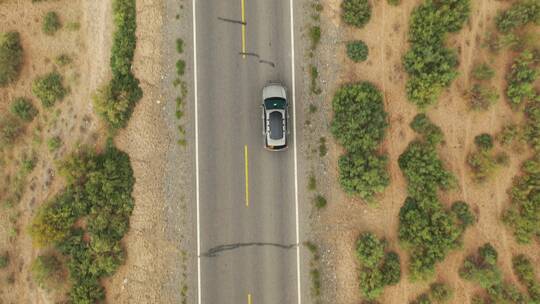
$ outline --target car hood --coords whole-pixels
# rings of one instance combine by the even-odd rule
[[[274,84],[264,87],[263,92],[263,100],[267,99],[268,98],[274,98],[276,97],[286,99],[286,92],[283,86],[277,84]]]

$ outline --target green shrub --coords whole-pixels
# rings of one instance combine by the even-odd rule
[[[375,150],[384,137],[387,126],[388,128],[387,116],[384,107],[382,95],[378,89],[372,84],[368,82],[362,82],[362,83],[344,86],[338,90],[334,96],[333,101],[334,118],[332,122],[331,129],[334,136],[338,141],[342,145],[350,152],[361,152]]]
[[[498,167],[502,166],[507,165],[508,161],[508,155],[504,153],[493,154],[485,150],[479,150],[481,151],[474,152],[468,155],[467,160],[468,165],[472,168],[473,178],[476,182],[483,182],[490,178],[494,173]]]
[[[495,71],[494,70],[491,66],[486,63],[482,63],[477,65],[476,64],[473,68],[472,73],[473,78],[477,80],[488,80],[492,79],[495,75]]]
[[[531,52],[525,51],[517,58],[512,66],[509,74],[507,78],[508,82],[506,93],[508,99],[512,106],[517,106],[528,100],[531,100],[535,98],[536,94],[533,83],[537,79],[539,74],[537,70],[532,67],[534,60],[533,54]]]
[[[467,94],[468,100],[469,98],[470,105],[473,110],[487,110],[492,105],[496,103],[500,97],[495,87],[478,84],[474,84]]]
[[[441,129],[437,125],[433,124],[426,114],[422,113],[416,115],[412,121],[411,120],[410,126],[414,131],[422,135],[425,140],[429,143],[434,145],[438,144],[442,142],[444,138],[444,134],[443,134]]]
[[[2,269],[6,268],[9,264],[9,256],[7,252],[1,255],[0,256],[0,269]]]
[[[319,194],[314,198],[314,204],[317,209],[321,209],[325,207],[327,203],[327,201],[325,197]]]
[[[386,156],[372,155],[357,152],[355,153],[349,153],[340,157],[338,162],[339,172],[339,180],[341,185],[345,191],[351,194],[356,194],[368,201],[372,201],[377,193],[383,192],[390,182],[390,178],[387,169],[388,160]]]
[[[394,252],[389,252],[385,254],[385,258],[381,267],[381,271],[383,274],[383,281],[385,285],[395,285],[400,282],[401,276],[401,271],[399,255]]]
[[[412,141],[402,155],[399,156],[398,163],[408,183],[408,195],[419,200],[427,198],[434,197],[438,188],[447,189],[453,186],[455,179],[453,175],[445,169],[442,162],[438,156],[434,146],[424,142]]]
[[[477,256],[471,256],[467,257],[459,271],[459,275],[464,279],[478,283],[480,286],[486,290],[489,297],[487,302],[500,303],[527,303],[527,297],[520,293],[516,287],[509,283],[504,282],[503,279],[502,273],[497,266],[497,251],[488,243],[479,248]]]
[[[510,190],[511,206],[503,213],[503,220],[513,231],[514,235],[519,243],[526,244],[531,242],[534,237],[540,235],[540,200],[537,198],[540,191],[540,155],[537,155],[522,165],[522,175],[514,179],[513,185]]]
[[[525,110],[526,118],[526,123],[523,134],[524,138],[535,151],[536,152],[540,152],[540,94],[536,98],[537,100],[533,102],[528,103]]]
[[[348,153],[340,158],[339,162],[340,174],[340,183],[347,192],[355,194],[366,200],[371,201],[377,193],[382,192],[389,183],[389,177],[386,169],[387,163],[386,156],[377,154],[377,147],[383,139],[388,125],[386,111],[385,113],[381,93],[370,83],[364,82],[357,84],[344,86],[336,92],[333,101],[334,119],[332,123],[331,130],[338,142],[344,146]]]
[[[41,100],[44,107],[51,107],[58,101],[62,100],[66,96],[67,92],[63,85],[63,79],[61,75],[56,72],[51,72],[51,73],[41,76],[34,80],[32,86],[32,93]]]
[[[312,50],[316,49],[320,41],[321,37],[321,30],[320,26],[316,25],[312,26],[311,26],[309,30],[309,35],[311,42],[311,48]]]
[[[342,20],[347,24],[360,28],[364,27],[368,22],[371,16],[372,7],[368,0],[343,0],[341,4],[341,11]]]
[[[476,222],[476,218],[474,214],[471,212],[467,203],[463,201],[457,201],[453,203],[451,207],[451,211],[454,215],[459,221],[464,228],[465,228],[472,225]]]
[[[399,218],[399,227],[398,236],[400,240],[411,253],[411,259],[409,267],[411,278],[414,280],[424,280],[433,276],[435,268],[435,264],[444,260],[449,251],[458,247],[463,230],[455,222],[450,213],[444,210],[441,205],[435,197],[429,198],[427,196],[417,200],[410,197],[406,199],[404,204],[400,211]]]
[[[536,278],[536,275],[532,264],[530,260],[527,256],[521,254],[513,257],[512,262],[513,268],[520,282],[526,286],[530,297],[534,304],[540,302],[540,285]]]
[[[69,55],[65,54],[61,54],[55,58],[55,62],[58,66],[63,67],[72,63],[73,61],[73,60]]]
[[[525,0],[516,3],[511,6],[508,10],[499,12],[495,20],[496,25],[498,30],[505,33],[523,26],[530,22],[533,22],[540,25],[540,3],[536,0]]]
[[[110,128],[117,129],[125,127],[133,111],[135,105],[142,97],[142,91],[137,80],[131,71],[136,43],[136,0],[113,0],[113,7],[115,30],[113,37],[110,62],[112,74],[112,79],[110,83],[102,87],[100,91],[96,95],[99,97],[97,102],[100,109],[98,113],[107,123]],[[96,104],[96,97],[94,101]]]
[[[510,146],[510,145],[518,143],[523,140],[523,133],[519,126],[515,124],[508,124],[502,127],[502,129],[497,137],[501,144],[501,145],[506,146]]]
[[[62,265],[56,256],[51,254],[45,255],[39,255],[33,262],[31,266],[32,277],[37,284],[42,288],[51,288],[57,284],[62,281]]]
[[[176,47],[177,53],[181,54],[182,52],[183,54],[184,47],[184,43],[183,39],[179,38],[176,41]]]
[[[360,285],[363,296],[369,300],[373,300],[380,296],[385,286],[390,285],[394,285],[398,283],[401,277],[401,271],[399,257],[395,252],[391,252],[385,253],[386,242],[377,238],[374,234],[367,232],[361,234],[357,242],[356,254],[362,266],[360,273]]]
[[[29,231],[35,245],[39,247],[46,247],[61,242],[70,235],[70,229],[77,219],[80,213],[86,209],[85,202],[80,201],[79,194],[72,189],[67,189],[65,192],[53,198],[51,201],[39,208],[37,215],[33,219]]]
[[[61,147],[62,143],[62,140],[57,136],[50,138],[47,141],[47,145],[50,152],[53,152],[57,150]]]
[[[22,65],[23,59],[23,50],[21,45],[19,33],[17,32],[7,32],[5,33],[0,33],[0,87],[3,87],[12,82],[16,80],[19,74]]]
[[[28,122],[32,121],[35,116],[36,116],[38,112],[37,110],[29,99],[21,97],[17,98],[16,98],[12,101],[10,109],[12,113],[13,114],[19,118],[23,120]]]
[[[379,265],[384,256],[385,242],[380,240],[372,233],[367,232],[362,234],[361,234],[357,242],[356,252],[359,259],[363,266],[367,267],[372,268]]]
[[[432,300],[437,303],[445,303],[452,299],[453,293],[451,288],[446,284],[438,282],[437,282],[430,285],[430,290],[429,295]]]
[[[54,35],[61,27],[60,19],[59,18],[57,13],[53,11],[49,11],[44,17],[42,25],[42,31],[47,35]]]
[[[61,165],[61,173],[71,177],[65,190],[53,198],[51,202],[41,206],[30,227],[30,233],[35,243],[42,246],[54,245],[59,252],[66,257],[71,287],[69,294],[70,303],[95,303],[104,299],[104,291],[100,283],[101,278],[112,275],[125,259],[124,251],[120,243],[129,226],[129,217],[133,210],[133,200],[131,196],[134,180],[129,158],[126,154],[117,150],[109,140],[103,154],[96,155],[83,150],[79,154],[73,155]],[[76,221],[83,217],[85,218],[85,231],[74,226]],[[76,160],[77,155],[81,157]]]
[[[488,151],[492,149],[494,144],[493,142],[493,138],[490,134],[484,133],[483,134],[477,135],[474,139],[474,141],[476,145],[479,149]]]
[[[432,304],[431,300],[430,299],[428,294],[424,293],[422,294],[421,294],[413,301],[409,303],[411,304]]]
[[[185,67],[186,65],[184,60],[179,59],[178,61],[177,59],[176,65],[177,75],[181,76],[184,75],[185,71]]]
[[[419,107],[424,108],[436,102],[443,89],[449,86],[452,81],[457,75],[456,67],[458,63],[456,53],[444,47],[445,33],[458,31],[469,15],[469,0],[445,0],[443,1],[427,1],[415,8],[411,16],[409,30],[409,41],[412,47],[404,56],[404,65],[409,77],[406,87],[408,99]]]
[[[366,60],[368,56],[369,51],[367,46],[363,41],[359,40],[354,40],[356,41],[351,41],[347,42],[347,54],[349,58],[355,62],[361,62]]]

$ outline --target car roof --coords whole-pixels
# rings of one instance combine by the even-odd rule
[[[276,140],[282,139],[283,137],[283,113],[280,111],[273,111],[269,113],[269,117],[270,133],[269,135],[271,139]]]

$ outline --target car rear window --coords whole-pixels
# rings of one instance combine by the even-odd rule
[[[283,137],[283,116],[281,112],[277,111],[274,111],[269,114],[270,124],[270,138],[275,140],[280,139]]]

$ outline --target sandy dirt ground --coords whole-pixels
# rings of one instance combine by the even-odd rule
[[[417,112],[415,106],[408,102],[405,95],[406,74],[402,65],[402,57],[408,48],[407,37],[409,17],[412,10],[420,1],[404,1],[397,7],[391,6],[382,0],[374,1],[371,20],[364,29],[354,29],[343,24],[340,19],[340,0],[325,0],[322,16],[322,40],[317,55],[323,91],[322,96],[312,98],[319,103],[319,110],[303,128],[316,132],[318,136],[307,135],[303,156],[311,166],[306,166],[305,176],[313,172],[318,182],[318,191],[325,194],[329,203],[325,210],[311,213],[313,231],[311,237],[317,240],[322,254],[323,294],[324,303],[354,304],[360,302],[361,298],[358,282],[358,265],[354,252],[354,244],[360,232],[371,231],[388,240],[390,249],[395,250],[400,254],[404,276],[398,285],[387,288],[380,299],[380,303],[406,303],[428,288],[428,283],[411,283],[407,273],[408,255],[399,245],[397,240],[398,214],[406,196],[406,184],[397,163],[398,157],[415,136],[408,124]],[[458,178],[458,188],[441,195],[441,201],[447,206],[457,199],[467,201],[478,216],[479,222],[465,233],[463,249],[454,251],[437,268],[436,279],[449,283],[456,293],[451,303],[465,303],[480,287],[460,279],[457,272],[464,258],[485,242],[491,242],[499,252],[501,268],[506,278],[515,282],[511,269],[511,255],[528,252],[535,262],[540,262],[537,245],[523,246],[517,245],[508,229],[500,221],[501,213],[508,205],[507,191],[513,178],[519,171],[519,165],[529,154],[510,151],[510,165],[496,173],[494,178],[479,186],[472,181],[466,158],[474,147],[473,137],[485,131],[495,135],[504,124],[522,119],[520,113],[513,113],[503,99],[486,112],[470,112],[463,94],[469,86],[470,71],[474,63],[488,61],[498,71],[492,85],[504,89],[504,76],[511,61],[510,53],[491,54],[481,46],[487,31],[493,29],[493,17],[499,9],[508,4],[490,0],[472,1],[471,18],[462,31],[449,37],[448,46],[458,50],[460,75],[449,89],[441,97],[437,105],[426,112],[443,129],[446,141],[439,152],[446,165]],[[338,182],[337,160],[342,152],[328,132],[312,125],[329,126],[331,119],[331,102],[334,91],[342,84],[365,80],[372,81],[384,93],[386,110],[389,115],[390,126],[382,149],[388,153],[391,184],[380,198],[376,206],[368,206],[340,190]],[[365,40],[369,48],[369,56],[366,62],[354,64],[345,56],[345,42],[353,39]],[[313,156],[312,150],[319,139],[319,134],[323,134],[329,141],[329,154],[321,160]],[[304,78],[304,91],[308,90],[308,80]],[[303,110],[307,113],[307,102]]]

